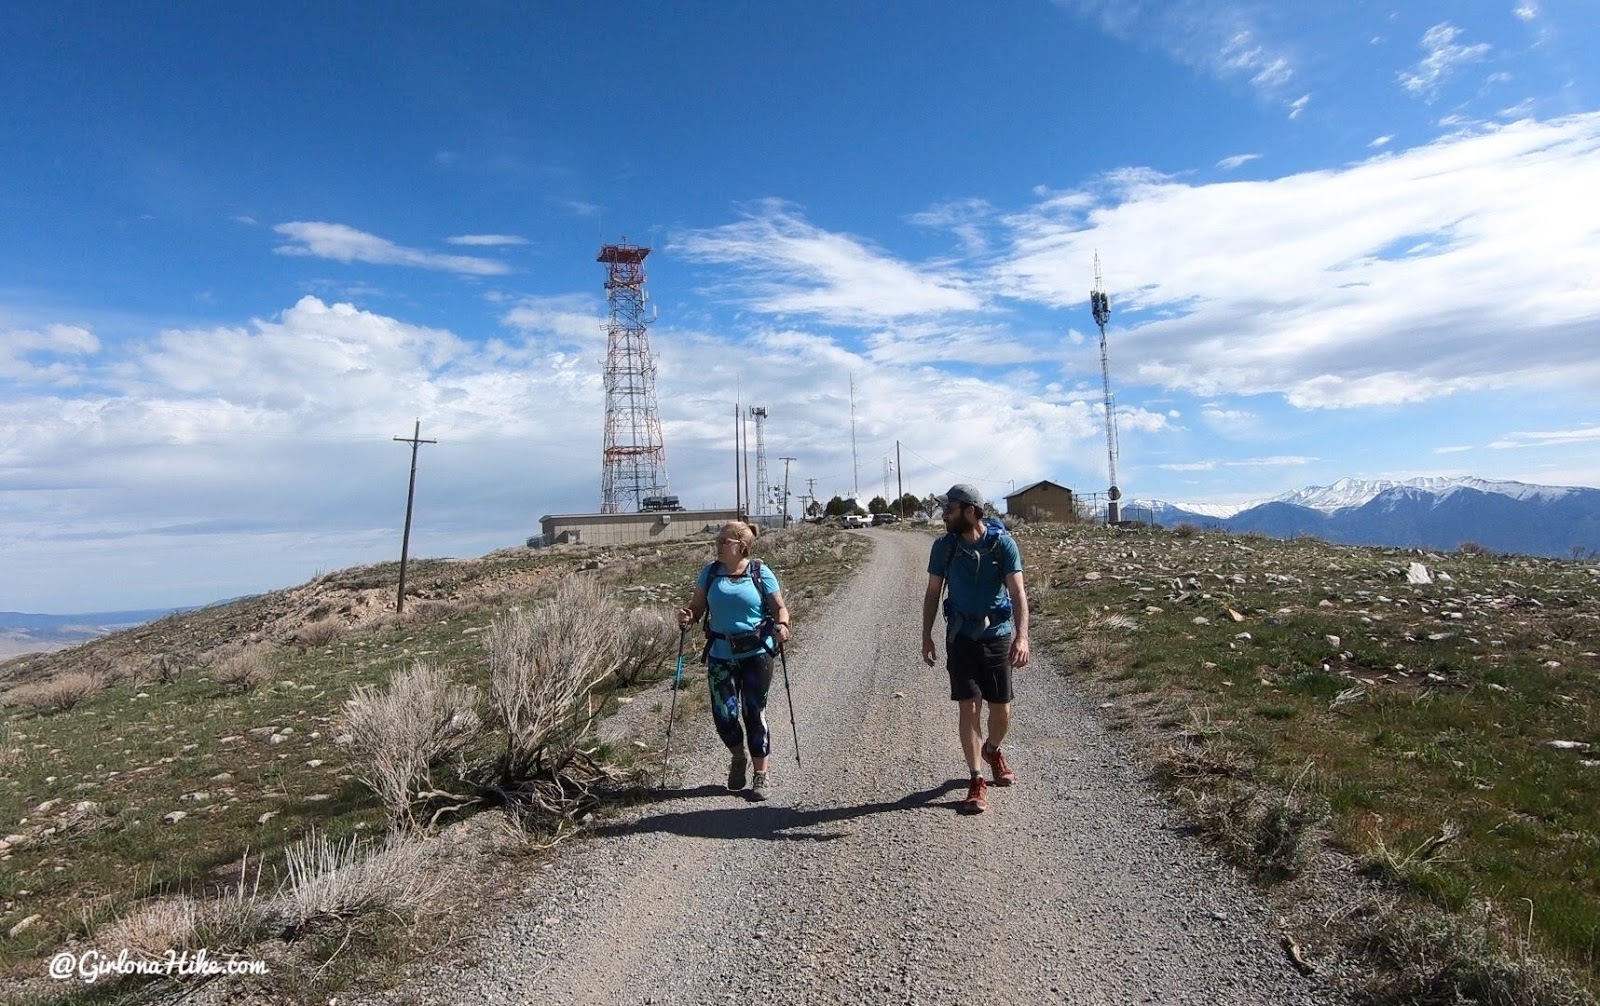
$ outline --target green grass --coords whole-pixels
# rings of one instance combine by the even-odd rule
[[[1119,658],[1082,667],[1114,694],[1136,685],[1167,696],[1166,712],[1145,722],[1169,736],[1186,729],[1173,704],[1202,710],[1219,729],[1210,738],[1247,755],[1251,779],[1268,790],[1287,791],[1299,781],[1329,807],[1328,839],[1412,898],[1453,911],[1487,900],[1509,918],[1525,918],[1533,904],[1532,948],[1560,962],[1592,989],[1600,983],[1600,766],[1583,764],[1600,756],[1600,577],[1592,564],[1503,556],[1436,554],[1205,533],[1184,537],[1158,531],[1115,533],[1093,527],[1038,527],[1018,531],[1030,580],[1056,586],[1034,597],[1036,633],[1069,667],[1086,634],[1110,640]],[[1461,832],[1433,855],[1393,869],[1383,853],[1417,848],[1448,823]],[[1453,579],[1409,587],[1403,573],[1413,560]],[[1102,626],[1108,613],[1137,621],[1132,631]],[[1589,753],[1552,749],[1551,739],[1588,743]]]

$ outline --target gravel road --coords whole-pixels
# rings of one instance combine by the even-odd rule
[[[1014,725],[1006,746],[1020,779],[1013,789],[990,789],[990,812],[973,818],[955,813],[965,776],[943,669],[922,666],[916,647],[929,538],[898,532],[870,532],[876,551],[822,617],[801,625],[789,666],[805,766],[797,769],[781,683],[775,683],[770,713],[775,735],[773,800],[762,806],[721,788],[728,759],[706,719],[679,723],[675,733],[677,789],[606,826],[596,838],[563,850],[543,869],[508,881],[528,889],[524,905],[483,934],[462,967],[399,990],[397,998],[426,1002],[887,1004],[1020,1003],[1313,1004],[1341,1001],[1327,986],[1290,968],[1263,900],[1187,837],[1068,680],[1041,658],[1018,674]]]

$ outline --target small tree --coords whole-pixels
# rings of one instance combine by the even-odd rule
[[[883,496],[875,496],[868,502],[868,512],[873,515],[889,512],[890,506]]]
[[[851,509],[846,502],[841,497],[836,495],[828,501],[824,510],[825,515],[830,517],[843,515]]]
[[[901,516],[911,516],[921,512],[921,501],[914,493],[906,493],[898,499],[894,505],[896,512]]]
[[[931,519],[939,514],[941,508],[938,500],[934,494],[930,494],[920,501],[919,508],[923,516]]]
[[[823,504],[819,501],[815,499],[811,499],[805,509],[806,516],[815,518],[822,515],[824,511]]]

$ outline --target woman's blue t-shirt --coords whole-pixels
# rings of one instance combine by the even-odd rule
[[[705,590],[709,614],[709,624],[713,631],[723,634],[754,632],[763,619],[761,594],[749,574],[749,566],[741,575],[713,575],[713,571],[724,574],[720,563],[713,563],[702,569],[696,585]],[[768,595],[779,593],[780,587],[777,578],[766,564],[762,563],[760,569],[763,588]],[[732,651],[726,639],[713,640],[709,656],[716,659],[732,659]]]

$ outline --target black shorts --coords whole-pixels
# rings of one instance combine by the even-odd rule
[[[980,698],[991,703],[1010,703],[1013,697],[1010,650],[1013,636],[1008,635],[988,639],[975,639],[957,636],[948,643],[947,662],[952,700],[974,700]]]

